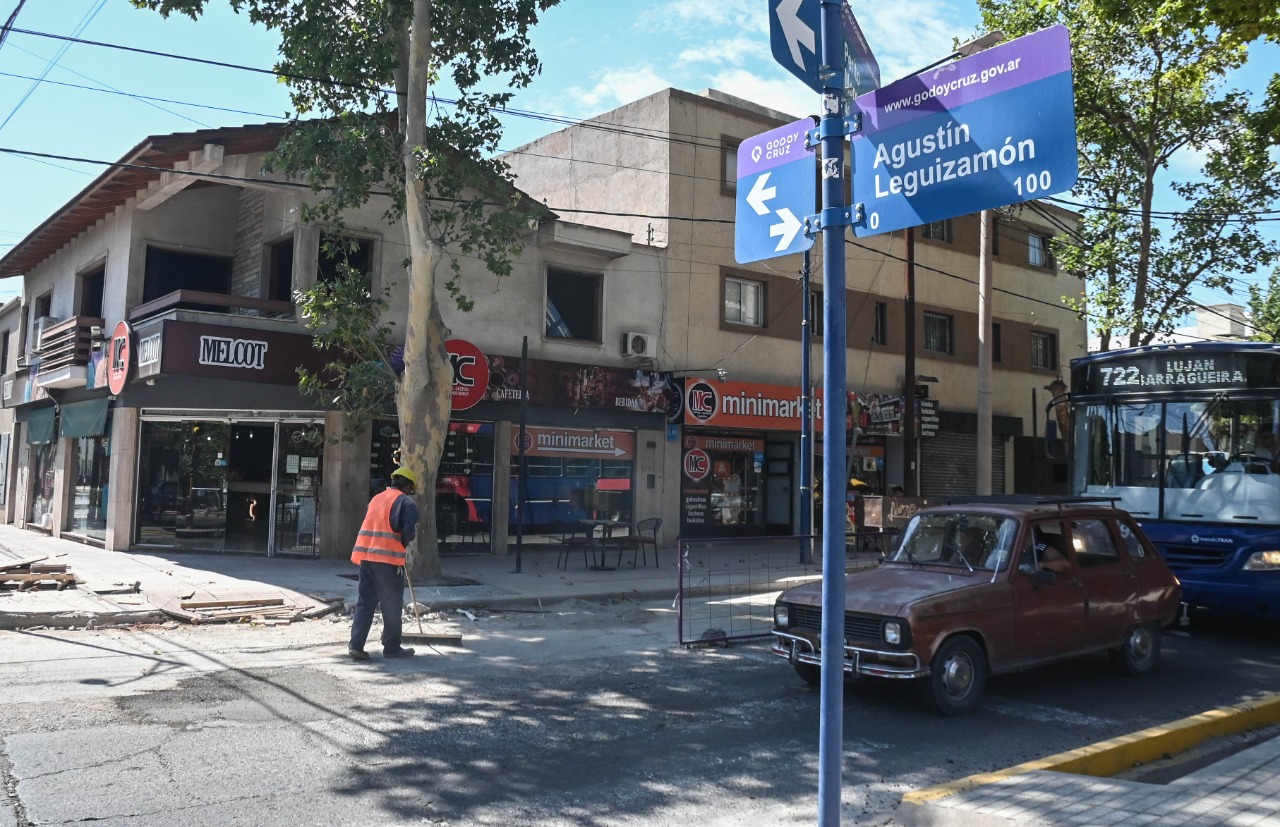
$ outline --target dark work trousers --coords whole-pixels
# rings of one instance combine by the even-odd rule
[[[398,651],[401,647],[404,579],[403,568],[391,564],[366,560],[359,564],[358,598],[353,617],[349,649],[362,650],[371,628],[375,609],[381,607],[383,622],[381,641],[384,650]]]

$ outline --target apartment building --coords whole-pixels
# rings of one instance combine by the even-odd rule
[[[800,254],[741,266],[733,259],[737,148],[744,139],[797,119],[712,90],[697,94],[668,88],[540,139],[504,155],[517,174],[518,186],[569,220],[625,233],[657,254],[663,313],[655,351],[643,364],[653,372],[677,376],[683,395],[665,442],[661,466],[665,489],[662,513],[680,535],[793,533],[801,503],[799,416],[802,316],[806,301],[798,276],[804,260]],[[978,364],[978,216],[965,216],[913,229],[915,376],[906,376],[906,232],[846,241],[847,377],[852,397],[836,409],[849,422],[852,471],[879,492],[915,473],[910,485],[924,495],[973,493],[975,482]],[[993,487],[996,492],[1016,490],[1015,474],[1037,469],[1035,440],[1049,395],[1044,387],[1059,377],[1070,358],[1085,353],[1086,325],[1061,300],[1082,295],[1083,284],[1055,267],[1047,240],[1071,228],[1073,214],[1045,202],[1002,211],[993,238]],[[821,388],[823,261],[819,244],[812,251],[813,384]],[[916,457],[904,457],[902,409],[918,398]]]
[[[336,270],[324,237],[340,233],[353,243],[349,263],[367,274],[371,295],[389,295],[385,320],[403,332],[407,292],[402,228],[385,222],[383,198],[346,213],[339,228],[306,223],[299,219],[309,188],[262,170],[263,155],[278,143],[282,125],[259,125],[147,137],[0,259],[0,278],[21,278],[23,301],[0,308],[4,394],[0,422],[5,518],[20,526],[115,549],[146,548],[342,557],[349,552],[371,490],[378,490],[393,470],[399,437],[393,411],[362,434],[350,434],[343,417],[298,388],[297,368],[323,364],[293,298]],[[620,231],[551,217],[528,233],[512,275],[498,279],[476,258],[463,257],[463,288],[477,302],[472,313],[443,307],[455,364],[455,419],[442,471],[437,518],[449,535],[484,525],[500,548],[518,504],[547,533],[594,511],[655,511],[661,491],[655,468],[666,424],[665,379],[640,371],[637,357],[660,331],[663,310],[657,249]],[[520,451],[512,426],[524,416],[531,486],[516,492],[510,471]]]

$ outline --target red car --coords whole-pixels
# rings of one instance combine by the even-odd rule
[[[878,568],[846,576],[843,669],[850,676],[919,682],[929,703],[946,715],[971,711],[979,704],[988,675],[1016,671],[1093,652],[1108,651],[1125,673],[1142,676],[1158,664],[1162,629],[1177,619],[1181,586],[1129,513],[1103,504],[1077,501],[1028,503],[989,501],[926,508],[911,517],[895,550]],[[801,678],[814,685],[820,681],[821,582],[789,588],[775,602],[772,652],[790,661]]]

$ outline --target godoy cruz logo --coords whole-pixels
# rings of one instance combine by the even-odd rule
[[[715,389],[710,385],[704,382],[696,382],[689,387],[687,394],[687,407],[690,414],[700,421],[706,421],[710,419],[717,413],[718,399]]]

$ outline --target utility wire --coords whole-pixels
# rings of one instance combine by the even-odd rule
[[[19,0],[16,7],[0,30],[0,47],[2,47],[6,39],[25,3],[25,0]]]
[[[86,13],[73,31],[77,35],[85,29],[106,4],[107,0],[99,0],[96,6]],[[0,131],[5,127],[38,87],[38,80],[30,87],[0,124]],[[57,64],[70,48],[73,41],[67,41],[59,50],[52,59],[48,61],[40,75],[40,79],[44,78]],[[5,33],[21,30],[7,26]]]

